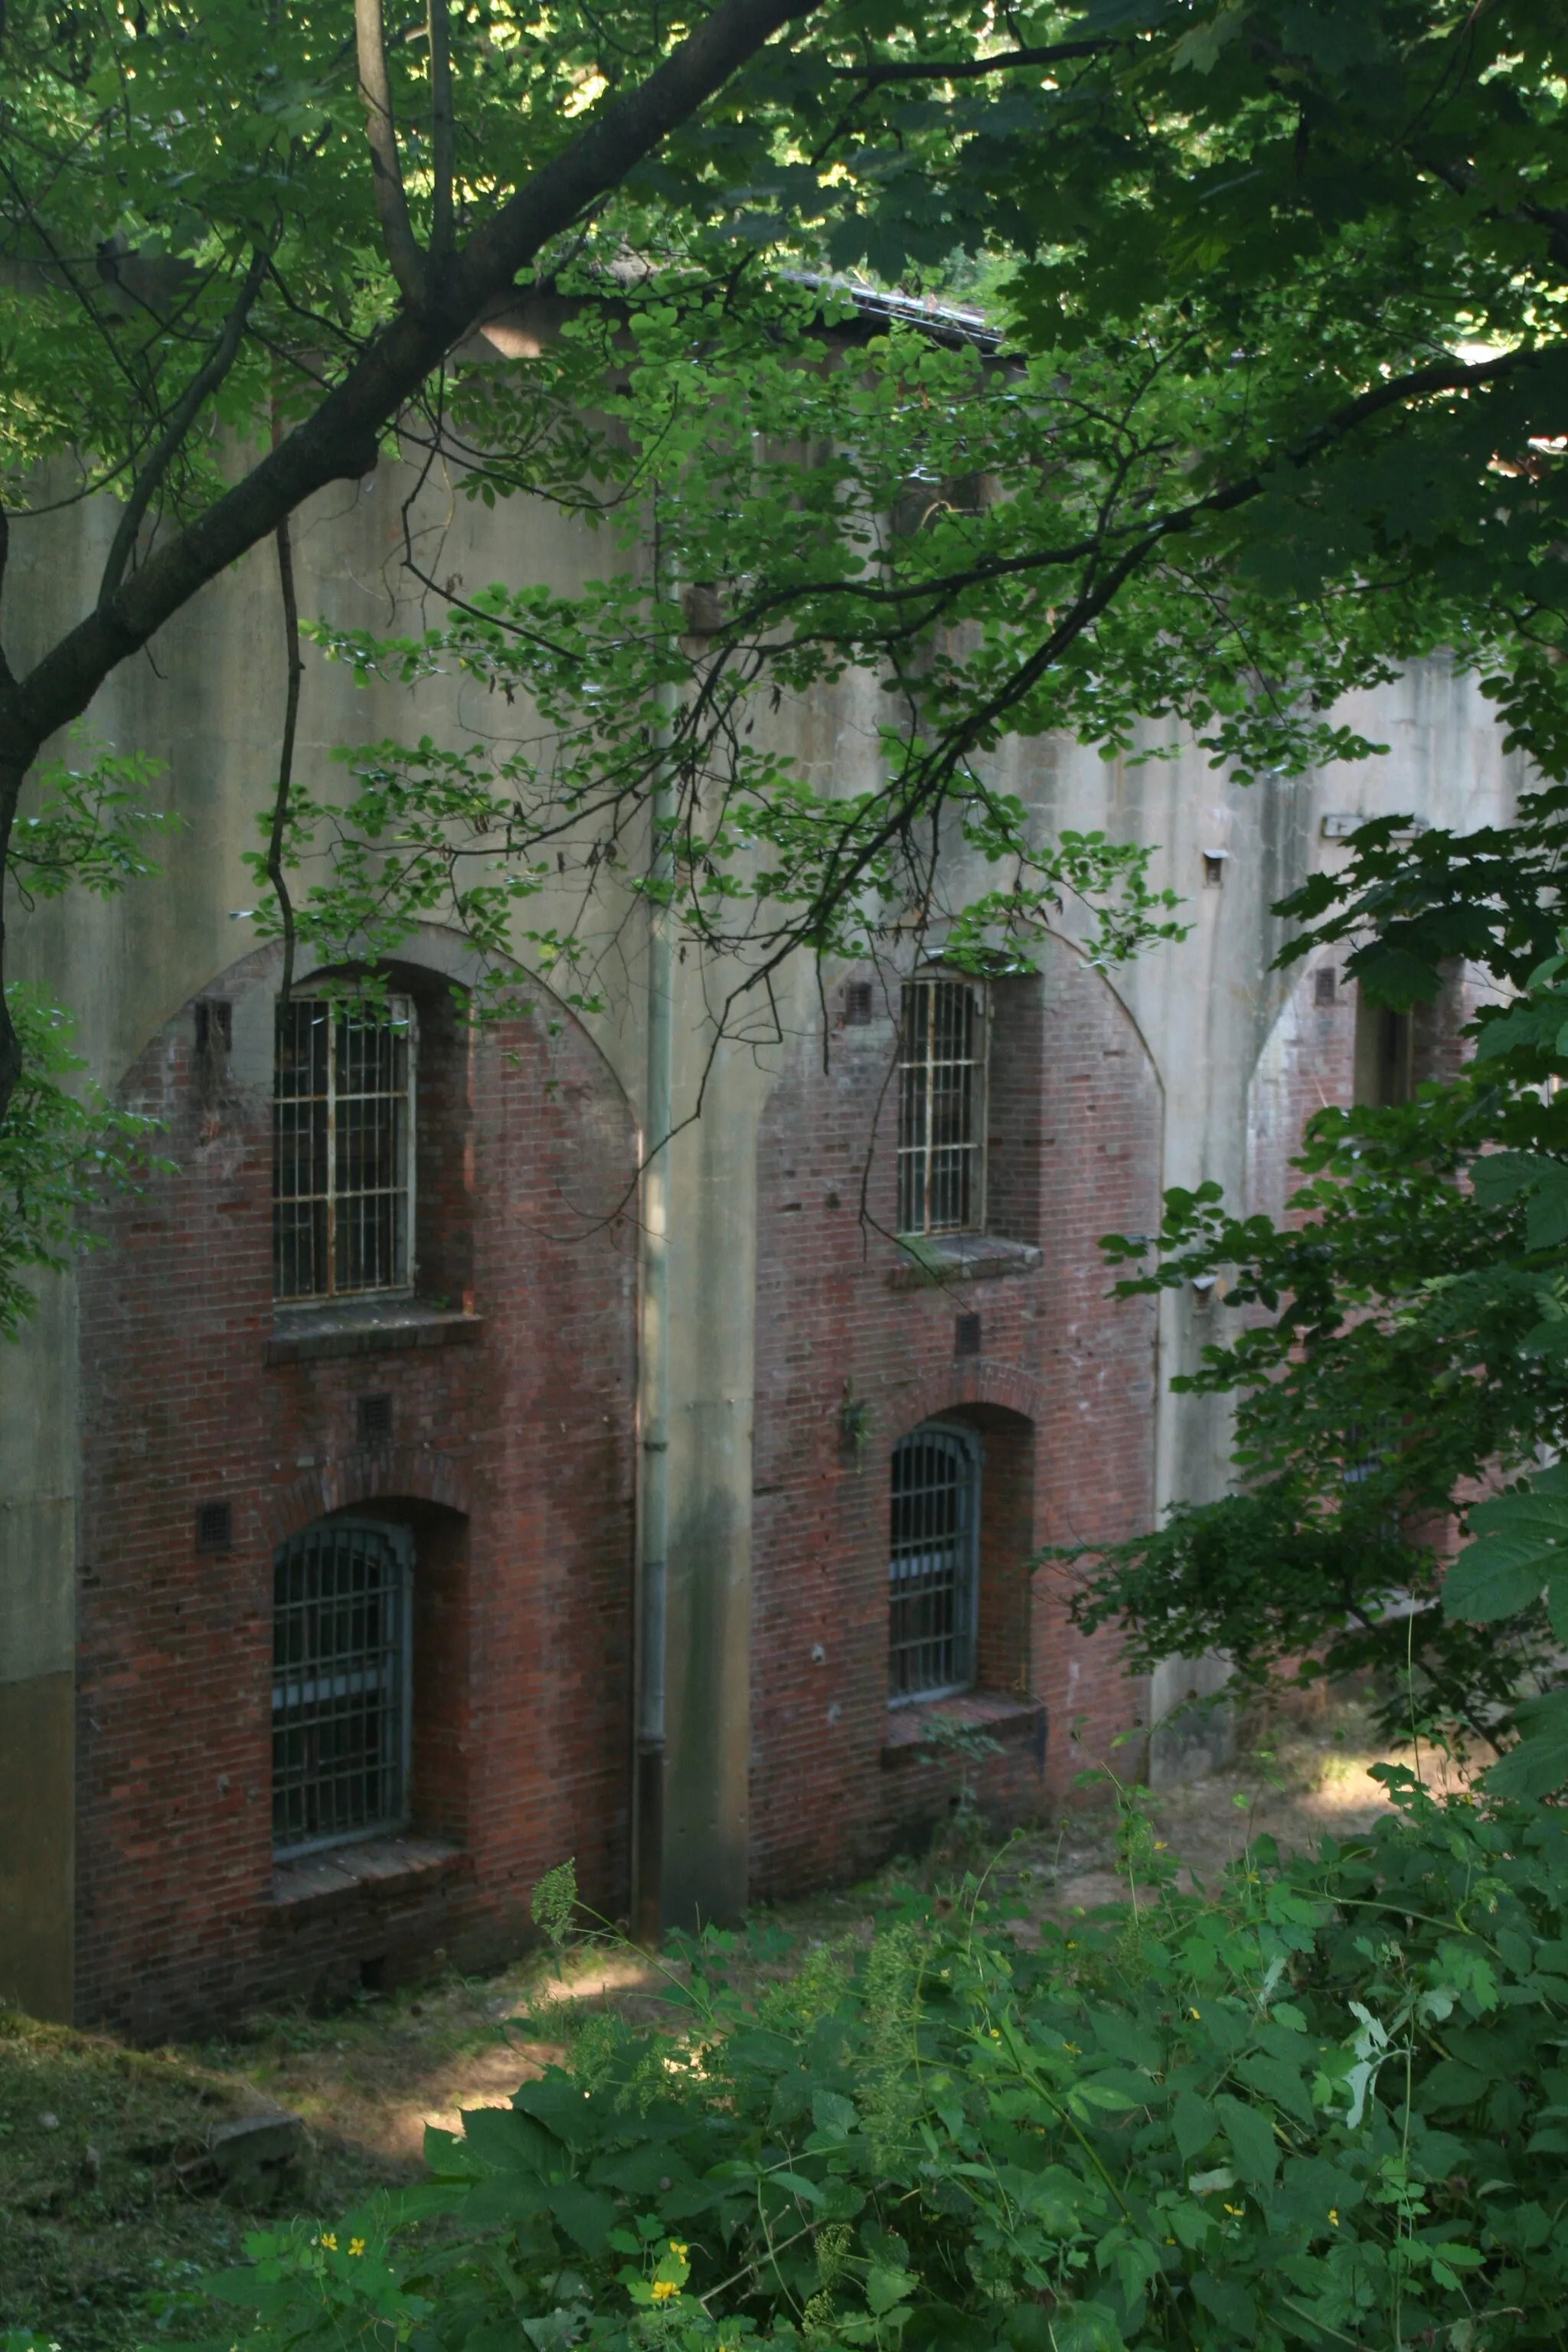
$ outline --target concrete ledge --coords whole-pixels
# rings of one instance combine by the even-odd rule
[[[1047,1712],[1041,1701],[1011,1694],[974,1691],[938,1700],[889,1708],[881,1760],[886,1767],[917,1760],[928,1739],[933,1718],[942,1718],[955,1725],[982,1731],[1004,1745],[1012,1746],[1033,1740],[1043,1749]]]
[[[422,1306],[417,1301],[404,1300],[378,1306],[277,1315],[263,1357],[268,1366],[317,1359],[472,1343],[484,1332],[483,1317]]]
[[[411,1836],[374,1839],[281,1860],[273,1866],[272,1902],[279,1913],[299,1917],[304,1908],[382,1892],[401,1895],[437,1885],[458,1873],[466,1859],[463,1849],[447,1842]]]
[[[888,1274],[888,1287],[900,1291],[1012,1276],[1037,1270],[1042,1261],[1042,1251],[1034,1245],[986,1234],[959,1234],[926,1237],[915,1244],[900,1244],[903,1261]]]

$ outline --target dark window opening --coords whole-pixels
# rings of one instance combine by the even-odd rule
[[[1226,853],[1223,852],[1206,853],[1203,854],[1204,884],[1205,887],[1219,888],[1224,885]]]
[[[195,1549],[202,1553],[220,1553],[233,1549],[233,1508],[230,1501],[208,1501],[198,1507],[195,1517]]]
[[[1415,1094],[1414,1025],[1411,1013],[1372,1003],[1358,991],[1354,1047],[1354,1101],[1363,1107],[1392,1107],[1410,1101]]]
[[[272,1779],[274,1849],[281,1855],[400,1829],[405,1821],[411,1724],[410,1628],[411,1539],[404,1529],[343,1520],[319,1523],[279,1548],[274,1562],[274,1658],[272,1691]]]
[[[972,1686],[975,1669],[980,1471],[979,1447],[967,1431],[929,1423],[901,1440],[893,1454],[889,1538],[889,1702],[894,1705],[951,1695]]]
[[[874,1013],[873,984],[868,981],[855,981],[846,986],[844,1020],[847,1026],[863,1026],[871,1024]]]
[[[392,1398],[388,1392],[360,1396],[356,1401],[356,1423],[358,1441],[362,1447],[390,1440],[393,1429]]]
[[[1314,975],[1314,1002],[1318,1007],[1331,1007],[1337,1003],[1337,974],[1334,967],[1321,966],[1316,969]]]
[[[960,1314],[955,1319],[954,1340],[954,1353],[956,1357],[979,1357],[982,1347],[982,1322],[978,1313]]]

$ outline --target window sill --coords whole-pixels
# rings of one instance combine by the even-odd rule
[[[276,1310],[272,1331],[265,1345],[265,1362],[270,1366],[310,1360],[468,1343],[478,1339],[484,1328],[483,1317],[425,1305],[416,1299],[367,1300],[333,1307]]]
[[[973,1691],[933,1701],[910,1703],[889,1708],[881,1759],[885,1767],[917,1761],[928,1739],[932,1720],[939,1717],[963,1727],[979,1730],[1007,1747],[1034,1742],[1043,1759],[1046,1710],[1042,1703],[1027,1696],[985,1691]]]
[[[902,1262],[888,1275],[889,1287],[903,1290],[1022,1275],[1037,1269],[1043,1259],[1038,1246],[988,1234],[959,1233],[899,1242]]]
[[[276,1911],[297,1916],[304,1906],[383,1891],[402,1895],[434,1887],[456,1873],[464,1860],[462,1849],[444,1841],[409,1836],[375,1838],[279,1861],[273,1866],[271,1901]]]

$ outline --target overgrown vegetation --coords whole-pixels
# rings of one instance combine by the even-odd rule
[[[1568,1475],[1557,1465],[1568,1430],[1568,935],[1559,932],[1563,786],[1526,796],[1514,828],[1395,845],[1388,822],[1364,827],[1347,872],[1314,879],[1286,908],[1306,925],[1291,955],[1325,941],[1355,942],[1345,970],[1373,1002],[1408,1007],[1454,986],[1461,957],[1496,992],[1468,1026],[1475,1057],[1462,1076],[1393,1108],[1323,1111],[1311,1119],[1289,1223],[1232,1214],[1215,1184],[1167,1193],[1160,1234],[1107,1240],[1124,1295],[1216,1278],[1232,1326],[1174,1385],[1234,1400],[1237,1491],[1218,1501],[1178,1507],[1160,1528],[1100,1553],[1070,1552],[1076,1616],[1087,1630],[1117,1621],[1131,1638],[1130,1663],[1220,1651],[1246,1690],[1375,1668],[1386,1696],[1383,1728],[1391,1738],[1424,1730],[1465,1751],[1507,1748],[1492,1785],[1544,1796],[1568,1781]]]
[[[317,2223],[252,2234],[247,2266],[204,2284],[236,2314],[254,2352],[305,2346],[611,2347],[877,2347],[879,2352],[1114,2352],[1114,2347],[1454,2347],[1490,2352],[1563,2342],[1568,2144],[1568,1820],[1535,1801],[1433,1801],[1400,1768],[1383,1767],[1396,1809],[1373,1833],[1287,1862],[1259,1844],[1220,1888],[1184,1895],[1133,1792],[1120,1799],[1129,1901],[1087,1920],[1021,1933],[1018,1904],[972,1874],[950,1898],[907,1892],[883,1907],[869,1944],[826,1945],[745,2000],[726,1981],[739,1948],[720,1934],[682,1950],[671,2030],[649,2034],[610,2015],[578,2039],[573,2062],[428,2143],[431,2185]],[[558,1937],[574,1927],[573,1884],[563,1869],[540,1889],[539,1915]]]

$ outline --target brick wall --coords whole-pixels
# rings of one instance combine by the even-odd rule
[[[1373,1098],[1379,1066],[1391,1058],[1377,1052],[1376,1008],[1362,1005],[1355,982],[1344,983],[1342,963],[1320,955],[1295,967],[1290,992],[1260,1055],[1248,1097],[1247,1211],[1284,1220],[1289,1196],[1303,1180],[1290,1163],[1300,1151],[1306,1122],[1319,1110]],[[1458,963],[1446,970],[1438,997],[1413,1008],[1395,1059],[1406,1087],[1456,1076],[1468,1050],[1462,1034],[1479,1002],[1475,975]],[[1320,974],[1331,976],[1320,996]]]
[[[981,1768],[982,1801],[997,1812],[1040,1809],[1068,1797],[1075,1770],[1133,1717],[1142,1696],[1121,1673],[1113,1639],[1083,1642],[1067,1629],[1061,1575],[1019,1565],[1041,1543],[1117,1538],[1147,1525],[1152,1503],[1153,1313],[1148,1302],[1112,1305],[1096,1241],[1105,1231],[1152,1228],[1160,1199],[1162,1113],[1157,1078],[1135,1029],[1105,981],[1064,943],[1052,942],[1039,980],[1003,982],[994,992],[989,1118],[992,1228],[1040,1248],[1034,1269],[955,1284],[915,1280],[893,1244],[895,1090],[885,1084],[896,1041],[890,1017],[846,1027],[837,1004],[826,1076],[819,1039],[805,1039],[772,1099],[759,1143],[759,1292],[753,1567],[752,1873],[758,1893],[777,1895],[863,1868],[931,1823],[948,1800],[952,1772],[922,1763],[887,1708],[887,1552],[891,1448],[904,1433],[933,1415],[967,1420],[984,1437],[980,1661],[986,1685],[1047,1710],[1047,1740],[1037,1748],[1038,1716],[1026,1704],[1003,1732],[1005,1753]]]
[[[409,1347],[384,1331],[342,1335],[343,1352],[278,1346],[271,1304],[269,1048],[274,961],[258,954],[208,993],[231,1004],[235,1051],[197,1050],[195,1007],[186,1007],[148,1047],[125,1083],[125,1100],[164,1119],[178,1171],[111,1214],[83,1276],[81,1333],[85,1449],[79,1610],[79,2015],[142,2035],[190,2028],[260,1995],[405,1969],[439,1947],[462,1957],[516,1945],[539,1873],[573,1853],[588,1898],[613,1912],[625,1902],[627,1830],[635,1252],[631,1223],[615,1213],[636,1160],[631,1122],[605,1066],[570,1019],[526,1020],[475,1043],[443,1007],[444,982],[422,982],[418,1251],[424,1289],[479,1319],[432,1327]],[[279,1540],[334,1509],[407,1525],[416,1539],[413,1831],[420,1844],[377,1881],[274,1899],[269,1803],[271,1560]],[[196,1507],[216,1498],[233,1507],[234,1548],[219,1556],[196,1551]],[[369,1392],[391,1397],[391,1433],[362,1446],[355,1400]]]

